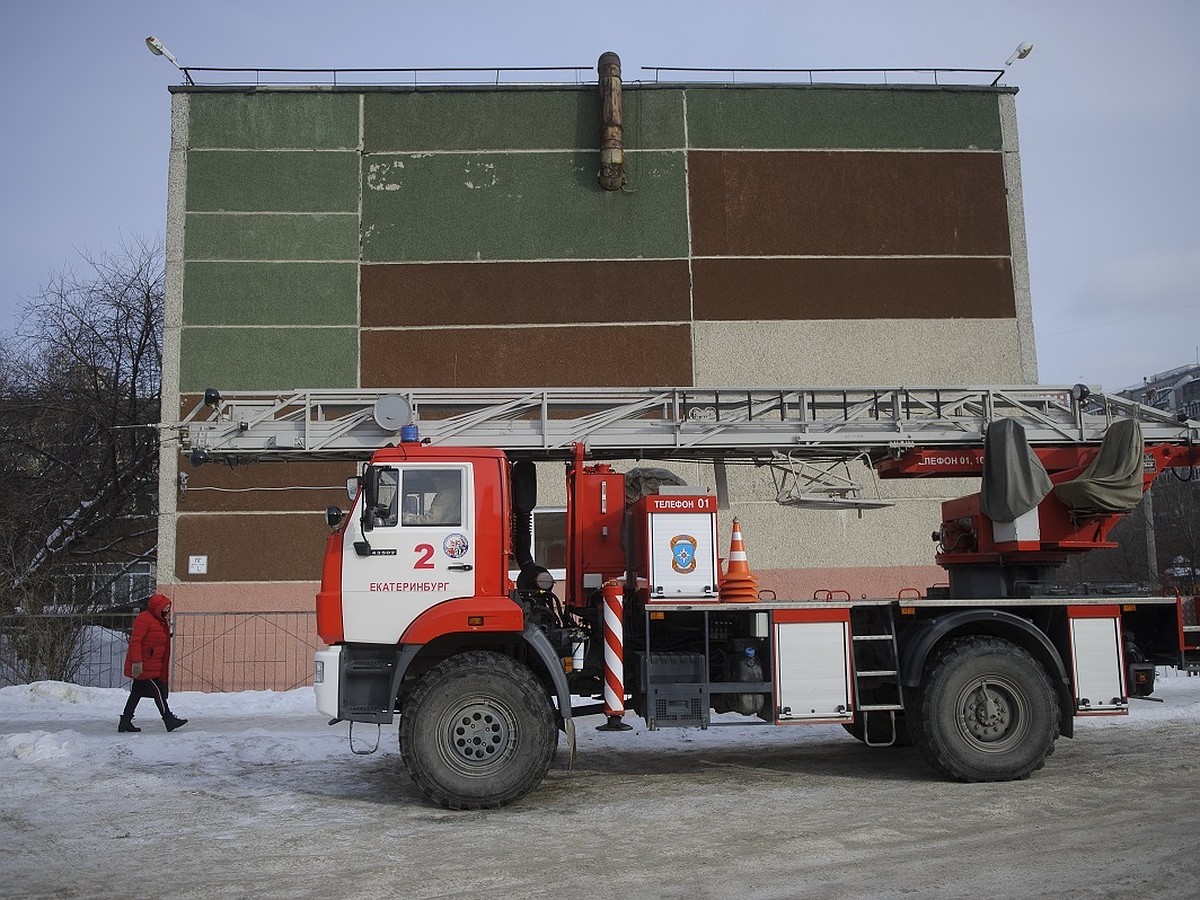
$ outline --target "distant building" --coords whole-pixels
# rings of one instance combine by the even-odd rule
[[[1200,419],[1200,364],[1187,364],[1143,379],[1143,384],[1125,388],[1117,393],[1122,396],[1165,411],[1185,413],[1191,419]]]

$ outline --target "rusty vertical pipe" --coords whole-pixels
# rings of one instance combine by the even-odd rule
[[[617,191],[625,184],[623,140],[621,62],[618,55],[610,51],[600,56],[597,66],[601,104],[600,153],[599,185],[606,191]]]

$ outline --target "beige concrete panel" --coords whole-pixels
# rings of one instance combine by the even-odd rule
[[[1023,380],[1029,383],[1038,383],[1037,360],[1032,308],[1032,300],[1024,213],[1015,94],[1002,94],[998,96],[1002,137],[1004,178],[1007,192],[1012,273]]]
[[[772,502],[739,504],[732,510],[719,513],[718,531],[720,555],[727,556],[734,514],[740,520],[751,569],[880,568],[932,565],[935,548],[930,535],[940,521],[940,504],[931,500],[904,500],[889,508],[860,513],[850,510],[810,510],[782,507]]]
[[[173,608],[176,613],[290,611],[312,612],[315,608],[315,598],[320,586],[318,581],[304,582],[233,582],[181,583],[164,590],[172,599]]]
[[[161,393],[163,410],[176,406],[180,381],[180,342],[182,318],[185,206],[187,171],[188,119],[189,95],[185,93],[172,94],[171,125],[171,148],[169,154],[165,273],[164,322]],[[159,506],[157,580],[164,585],[176,582],[175,570],[177,490],[179,443],[174,434],[164,431],[159,451]]]
[[[730,386],[763,387],[1024,384],[1020,340],[1016,319],[888,320],[818,320],[763,322],[694,322],[694,383],[698,386]]]
[[[833,467],[834,473],[850,478],[861,487],[863,499],[893,500],[907,498],[921,498],[942,501],[978,492],[980,488],[980,480],[974,478],[879,479],[864,463],[855,461],[846,466]],[[781,473],[768,468],[743,465],[728,465],[728,482],[730,501],[735,504],[740,501],[759,502],[774,501],[778,493],[777,484],[784,485]],[[701,476],[709,480],[696,483],[712,483],[712,476]]]

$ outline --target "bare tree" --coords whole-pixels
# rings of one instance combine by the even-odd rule
[[[1154,507],[1159,569],[1163,573],[1182,568],[1186,572],[1169,575],[1166,580],[1188,594],[1200,590],[1200,580],[1196,576],[1196,568],[1200,566],[1200,469],[1177,468],[1169,470],[1158,478],[1154,486]]]
[[[0,523],[0,609],[63,608],[90,609],[100,604],[106,579],[154,558],[157,479],[157,424],[160,416],[161,345],[163,306],[163,253],[160,245],[136,239],[110,254],[82,256],[81,266],[55,273],[39,294],[24,303],[22,326],[0,346],[0,498],[5,514]]]

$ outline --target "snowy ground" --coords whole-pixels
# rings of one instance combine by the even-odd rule
[[[962,786],[937,779],[911,749],[865,749],[835,726],[717,727],[702,731],[597,733],[598,719],[580,719],[580,758],[569,772],[563,750],[543,786],[508,810],[450,813],[425,804],[400,765],[394,728],[385,729],[379,753],[365,757],[348,752],[345,724],[329,728],[313,710],[311,692],[176,695],[171,706],[191,724],[169,735],[143,700],[139,735],[115,733],[125,692],[47,682],[0,689],[0,897],[484,897],[604,898],[609,897],[1197,897],[1200,887],[1200,678],[1159,678],[1160,703],[1136,702],[1129,718],[1081,720],[1075,740],[1061,740],[1046,767],[1025,783]],[[355,746],[373,744],[375,729],[356,728]]]

